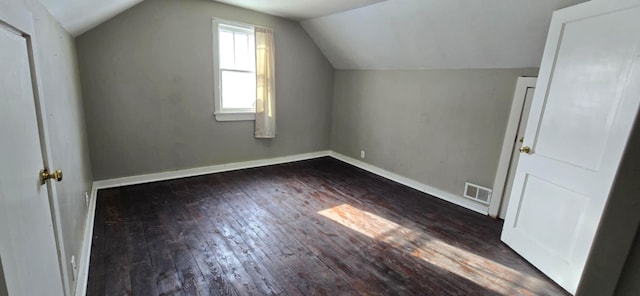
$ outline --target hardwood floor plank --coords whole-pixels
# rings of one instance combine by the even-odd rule
[[[249,203],[247,196],[235,195],[226,201],[231,205],[231,210],[238,215],[237,224],[244,232],[246,237],[257,235],[253,241],[256,251],[263,249],[271,250],[271,256],[264,254],[265,259],[275,263],[278,272],[284,277],[284,282],[294,286],[287,290],[287,294],[297,294],[296,287],[303,295],[310,295],[325,294],[328,288],[318,285],[318,278],[299,271],[314,266],[314,274],[318,274],[325,278],[331,279],[335,288],[346,287],[346,283],[341,285],[340,278],[325,265],[303,245],[290,239],[280,240],[278,238],[286,235],[275,228],[269,227],[269,229],[263,229],[260,225],[267,225],[272,217],[267,218],[267,213],[261,213],[262,218],[259,222],[255,220],[257,211],[253,210],[248,211],[252,214],[247,215],[246,208],[240,207]],[[299,257],[295,254],[307,254]],[[295,247],[295,251],[291,249]]]
[[[88,289],[88,295],[568,295],[499,240],[502,223],[414,190],[330,158],[321,159],[103,190],[98,192]]]
[[[273,279],[273,275],[278,273],[272,272],[266,266],[268,258],[263,254],[262,250],[253,248],[248,242],[247,235],[239,226],[239,217],[235,216],[235,212],[229,207],[224,193],[219,197],[221,202],[215,210],[216,219],[223,223],[219,223],[217,229],[224,238],[227,243],[232,249],[235,256],[241,260],[243,266],[251,278],[255,280],[256,285],[261,287],[263,293],[270,294],[280,294],[283,292],[277,280]],[[208,218],[215,214],[210,209],[210,205],[201,207]],[[193,209],[196,214],[199,209]]]
[[[127,228],[125,223],[120,222],[118,223],[107,223],[105,231],[106,243],[106,249],[108,253],[105,258],[105,295],[131,295],[130,271],[131,267],[127,252]]]
[[[265,225],[264,231],[273,233],[274,237],[278,237],[282,239],[281,241],[271,241],[278,245],[284,257],[289,263],[294,264],[292,268],[298,271],[298,275],[304,281],[311,280],[311,285],[307,287],[312,290],[312,294],[326,295],[345,294],[359,294],[355,291],[349,291],[345,289],[348,285],[344,280],[344,278],[328,267],[317,254],[312,251],[313,247],[298,239],[291,230],[284,224],[281,216],[274,215],[267,210],[263,204],[256,203],[253,199],[246,199],[242,202],[235,202],[239,206],[247,206],[248,210],[243,217],[260,218],[259,224]],[[229,185],[230,181],[225,179],[225,184]]]
[[[518,256],[511,256],[512,251],[499,240],[502,223],[486,223],[496,221],[488,219],[481,219],[477,221],[465,219],[452,219],[468,213],[459,212],[464,209],[457,207],[447,207],[446,202],[432,198],[427,202],[437,204],[431,207],[417,207],[415,203],[422,202],[419,198],[423,196],[415,191],[407,190],[411,194],[404,196],[389,193],[399,192],[403,187],[368,173],[366,178],[358,178],[360,186],[353,186],[349,179],[344,177],[331,179],[337,181],[330,186],[337,190],[346,190],[346,196],[358,196],[357,201],[372,199],[377,199],[372,205],[380,205],[385,203],[384,201],[393,200],[393,203],[386,203],[388,206],[406,204],[402,209],[393,208],[382,215],[418,229],[419,233],[428,234],[429,240],[439,240],[449,245],[455,245],[457,249],[471,253],[481,258],[492,258],[480,265],[472,260],[465,265],[478,270],[481,274],[472,275],[466,274],[467,276],[483,278],[484,282],[496,282],[491,286],[507,293],[534,293],[524,288],[520,287],[518,283],[524,279],[532,280],[538,277],[546,278],[540,272],[530,267],[528,263]],[[548,281],[535,281],[536,289],[540,291],[552,291],[558,288]],[[384,191],[380,193],[371,193],[367,188],[376,188],[374,183],[389,183],[381,187]],[[474,240],[460,239],[471,235],[488,238],[481,245]],[[497,274],[495,265],[502,266],[502,270],[516,269],[517,273],[509,272],[509,275]],[[417,212],[416,209],[425,209],[432,212],[430,216],[425,216],[423,212]],[[442,211],[435,212],[431,209],[438,209]],[[493,269],[483,268],[490,265]],[[343,173],[350,170],[338,170]],[[353,189],[361,189],[354,193]],[[436,203],[445,203],[440,206]],[[306,174],[304,178],[310,178]],[[402,217],[397,213],[403,213]]]
[[[249,215],[244,217],[252,227],[251,230],[255,232],[266,245],[265,249],[271,250],[271,254],[279,259],[290,271],[290,278],[295,281],[296,286],[306,295],[326,295],[330,289],[342,290],[346,288],[347,284],[323,263],[307,248],[289,234],[271,224],[263,229],[259,225],[266,225],[270,218],[265,217],[257,221],[254,216]],[[247,209],[237,209],[244,213]],[[327,281],[334,285],[326,285]],[[287,270],[281,270],[283,273]]]
[[[250,273],[245,268],[232,249],[223,234],[223,230],[220,230],[225,222],[218,216],[219,212],[213,211],[210,213],[202,209],[199,205],[189,207],[190,212],[195,218],[197,223],[197,227],[202,234],[204,239],[209,247],[214,250],[214,256],[220,267],[215,269],[221,271],[220,279],[225,280],[224,285],[224,290],[230,291],[233,289],[234,293],[238,293],[241,295],[259,294],[260,288],[255,282]],[[216,203],[220,202],[220,198],[216,198]]]
[[[186,211],[183,204],[180,199],[173,198],[161,199],[162,204],[159,205],[158,213],[167,234],[167,245],[170,252],[178,274],[184,293],[188,295],[219,295],[215,277],[212,275],[210,266],[216,266],[213,261],[211,252],[204,241],[199,238],[199,233],[190,217],[185,214]]]
[[[333,233],[322,226],[323,223],[308,216],[313,210],[309,211],[301,210],[312,205],[308,201],[304,201],[300,205],[292,207],[288,205],[288,202],[292,202],[293,198],[285,194],[280,194],[280,196],[285,198],[287,202],[272,202],[267,204],[274,215],[278,216],[287,221],[286,228],[288,229],[295,230],[298,235],[298,240],[305,242],[313,239],[316,244],[309,244],[309,248],[326,264],[331,268],[335,270],[339,270],[342,277],[348,277],[353,286],[359,286],[362,294],[373,295],[380,295],[390,293],[385,289],[379,289],[381,282],[389,282],[394,275],[390,273],[386,273],[386,277],[382,275],[368,264],[363,264],[367,260],[359,253],[353,253],[340,246],[352,244],[353,241],[350,242],[338,235]],[[263,184],[255,182],[254,185],[245,187],[244,189],[247,195],[253,196],[262,189],[261,195],[263,196],[268,192]],[[399,294],[402,289],[398,289],[394,291]],[[375,290],[370,287],[379,287]],[[382,285],[383,288],[389,285]],[[365,273],[366,277],[362,276]]]
[[[165,231],[164,227],[145,224],[148,248],[151,264],[151,271],[155,280],[155,285],[158,295],[182,295],[183,289],[175,264],[164,235]]]
[[[358,259],[364,262],[368,262],[367,266],[375,266],[382,272],[386,274],[389,279],[392,278],[397,274],[396,270],[380,264],[380,258],[387,258],[390,252],[397,250],[393,248],[388,248],[381,246],[381,254],[385,254],[379,257],[373,256],[374,262],[361,257]],[[363,250],[374,248],[380,245],[375,242],[377,241],[362,237],[362,244],[358,244],[358,240],[354,240],[353,235],[350,240],[350,245],[358,245]],[[395,294],[401,294],[403,290],[411,286],[411,281],[405,281],[401,284],[392,284],[389,288],[393,290]],[[312,214],[316,212],[316,211],[342,204],[345,200],[335,200],[324,206],[319,205],[314,209],[309,212]],[[404,268],[403,271],[418,270],[425,268],[415,264],[411,264],[411,268]],[[395,278],[400,280],[402,283],[402,276],[406,279],[411,279],[414,272],[409,274],[405,273],[399,277],[397,275]],[[307,206],[316,204],[320,198],[320,195],[319,197],[312,200],[305,200],[304,202]],[[316,228],[310,224],[306,224],[301,227],[301,229],[309,230]],[[333,241],[330,245],[337,246],[346,244],[344,241]],[[291,181],[274,181],[273,184],[283,184],[292,185]],[[301,220],[316,220],[317,225],[318,224],[324,225],[324,223],[318,221],[317,218],[308,217]],[[306,189],[299,188],[295,191],[306,193],[304,194],[313,195],[313,192],[305,192]],[[296,210],[293,208],[303,208],[303,205],[299,205],[288,209],[284,212]],[[358,266],[361,270],[370,273],[368,274],[375,273],[375,269],[372,271]],[[375,280],[368,278],[368,282],[371,284],[375,284]],[[318,234],[323,234],[322,227],[317,229]],[[411,294],[421,294],[417,291],[413,290]],[[376,292],[365,291],[366,294],[373,294]],[[456,286],[451,286],[452,291],[456,291]],[[257,183],[257,188],[265,187]],[[291,202],[295,203],[297,199],[293,198]],[[324,253],[322,257],[331,257]],[[286,203],[279,207],[287,207]],[[295,215],[306,215],[303,213],[298,213]],[[399,256],[405,256],[406,254],[399,254]],[[316,237],[320,237],[323,235],[316,235]],[[394,263],[393,266],[398,265],[398,263]],[[374,285],[372,286],[380,287],[380,285]],[[335,235],[333,237],[339,237],[341,236]],[[369,255],[374,255],[370,251]],[[276,188],[276,191],[282,190]],[[345,235],[349,236],[349,232]]]
[[[136,222],[134,223],[126,224],[127,234],[127,244],[129,261],[131,265],[130,276],[132,295],[157,295],[159,294],[156,287],[156,281],[151,264],[145,233],[142,222]]]
[[[371,208],[370,203],[362,202],[365,196],[374,196],[368,192],[354,195],[360,198],[350,200],[359,204],[359,207],[368,212],[374,213],[376,216],[385,217],[399,224],[394,223],[404,231],[412,234],[397,235],[383,234],[386,238],[393,238],[392,240],[386,239],[395,249],[406,249],[414,256],[423,260],[421,263],[432,262],[436,262],[439,267],[451,270],[467,279],[473,279],[474,282],[484,283],[484,286],[492,287],[492,289],[507,294],[517,293],[510,287],[497,285],[493,274],[488,274],[484,265],[489,265],[493,262],[477,262],[468,259],[465,265],[460,266],[449,258],[449,247],[447,243],[441,244],[440,250],[432,247],[426,251],[421,247],[435,241],[440,243],[440,239],[431,234],[439,234],[433,228],[429,229],[420,227],[420,224],[414,222],[404,216],[397,216],[394,212],[380,211],[375,207]],[[462,226],[447,228],[446,233],[450,232],[450,229],[455,230],[465,229]],[[341,196],[348,198],[354,196],[353,192],[349,192]],[[459,236],[455,239],[456,245],[462,241]],[[369,232],[376,230],[368,229],[362,229]],[[363,186],[359,188],[372,188],[369,186]],[[410,241],[405,239],[405,237],[411,237]],[[451,286],[456,287],[461,285],[457,284]],[[473,285],[468,289],[475,289]],[[482,293],[485,294],[490,293],[490,291]],[[444,225],[451,225],[451,222]]]

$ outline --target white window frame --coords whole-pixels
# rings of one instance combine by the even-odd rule
[[[219,40],[219,25],[225,25],[240,28],[239,29],[253,32],[256,26],[222,19],[213,17],[212,19],[213,45],[213,57],[214,77],[213,81],[214,85],[214,116],[217,121],[246,121],[255,120],[255,108],[251,109],[238,109],[230,111],[223,111],[222,106],[222,99],[221,88],[222,84],[221,79]]]

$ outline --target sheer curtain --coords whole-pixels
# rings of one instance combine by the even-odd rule
[[[276,132],[275,85],[274,50],[274,43],[273,30],[268,28],[255,27],[255,33],[256,55],[256,88],[257,92],[256,101],[255,130],[255,138],[275,138]]]

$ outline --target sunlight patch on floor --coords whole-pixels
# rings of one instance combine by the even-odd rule
[[[406,254],[410,254],[415,257],[467,279],[483,287],[501,294],[510,295],[517,293],[521,295],[535,295],[536,287],[548,285],[546,282],[460,248],[451,245],[420,231],[415,231],[379,216],[356,208],[346,203],[338,206],[320,211],[319,214],[366,236],[388,244]]]

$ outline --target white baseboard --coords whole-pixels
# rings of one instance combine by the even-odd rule
[[[314,152],[274,158],[249,161],[209,166],[204,167],[180,170],[127,177],[111,179],[96,181],[95,184],[98,189],[102,189],[116,187],[139,184],[175,179],[202,175],[242,169],[259,167],[298,161],[312,159],[330,155],[329,151]]]
[[[86,295],[88,280],[91,249],[93,234],[97,196],[97,191],[96,182],[94,182],[91,191],[85,227],[81,249],[81,254],[79,262],[79,268],[74,296],[84,296]]]
[[[97,193],[98,189],[102,189],[174,179],[196,176],[235,170],[279,164],[330,156],[336,159],[360,168],[390,180],[404,185],[468,209],[486,215],[489,207],[453,194],[440,190],[414,180],[352,158],[333,151],[320,151],[316,152],[266,159],[233,163],[189,169],[119,178],[95,181],[92,188],[86,222],[79,266],[78,279],[75,290],[75,296],[86,296],[89,268],[96,205]]]
[[[397,174],[361,161],[330,150],[330,156],[334,158],[365,170],[390,180],[396,182],[441,199],[465,208],[479,213],[485,215],[488,213],[488,206],[479,203],[465,198],[430,186],[409,178]]]

